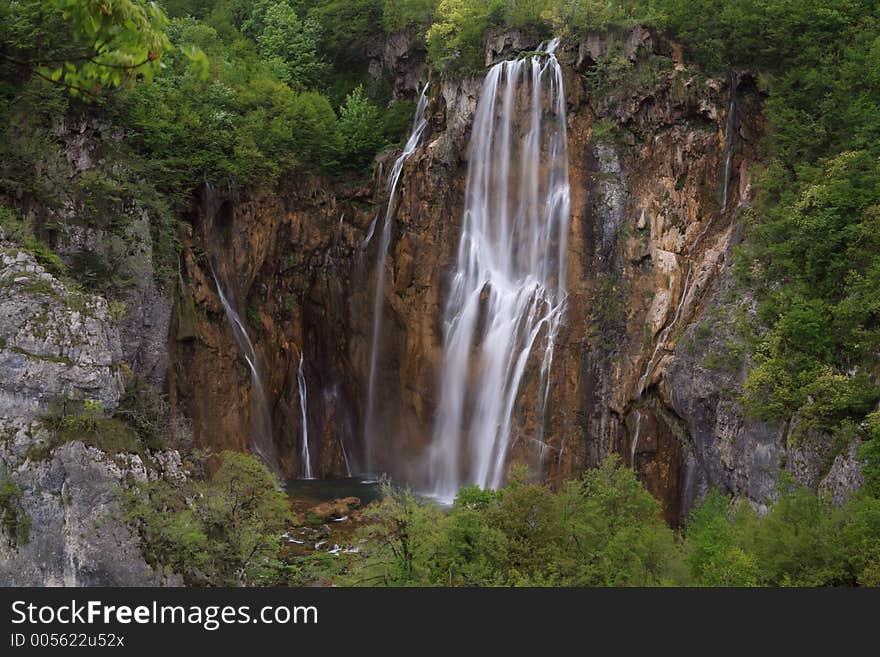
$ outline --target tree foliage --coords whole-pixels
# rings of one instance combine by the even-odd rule
[[[371,511],[376,525],[368,531],[368,550],[364,559],[354,565],[348,581],[357,584],[476,586],[499,585],[558,585],[581,586],[618,585],[648,585],[682,583],[685,572],[680,559],[680,546],[673,531],[661,521],[659,505],[620,461],[612,457],[580,481],[569,483],[560,493],[546,487],[529,483],[515,472],[509,485],[500,491],[484,491],[471,486],[460,491],[451,509],[444,513],[434,504],[419,500],[407,491],[386,490],[385,500]]]
[[[134,77],[150,80],[159,69],[159,60],[170,45],[164,31],[168,19],[157,3],[144,0],[40,0],[31,2],[5,2],[0,5],[0,31],[2,42],[2,57],[9,62],[23,67],[46,80],[66,87],[71,94],[97,98],[103,90],[113,88]]]
[[[367,165],[384,141],[382,118],[377,107],[365,97],[363,87],[359,86],[346,98],[345,104],[340,108],[339,130],[343,151],[348,163],[355,169],[361,169]]]
[[[278,559],[282,531],[290,516],[289,503],[276,477],[254,456],[226,451],[219,455],[219,464],[213,475],[203,481],[189,479],[173,482],[161,479],[137,484],[123,492],[123,517],[140,532],[145,555],[153,564],[182,575],[188,584],[216,586],[244,586],[258,584],[273,575],[272,570],[282,567]]]
[[[260,21],[262,27],[260,33],[255,36],[259,53],[272,69],[276,77],[296,89],[312,89],[327,75],[327,67],[322,61],[317,51],[320,35],[320,26],[315,19],[310,17],[301,21],[291,6],[283,2],[269,4],[265,3],[256,5],[251,21],[260,6],[266,6],[265,12]]]

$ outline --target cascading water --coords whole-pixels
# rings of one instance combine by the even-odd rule
[[[631,445],[631,450],[630,467],[634,469],[635,465],[636,455],[640,438],[642,418],[642,413],[638,409],[635,411],[636,417],[636,422],[634,434]]]
[[[308,424],[307,399],[307,386],[304,371],[304,357],[301,351],[297,376],[298,390],[302,422],[302,435],[301,458],[303,465],[303,479],[312,479],[313,477],[309,447]]]
[[[221,303],[237,344],[249,368],[252,382],[252,407],[254,431],[252,442],[252,450],[271,468],[278,470],[277,451],[274,444],[271,417],[254,346],[240,317],[220,282],[213,265],[209,260],[209,265]]]
[[[725,127],[725,155],[724,162],[722,204],[721,210],[722,214],[726,210],[728,202],[728,195],[730,175],[734,146],[735,136],[737,128],[737,98],[736,89],[738,82],[738,76],[734,71],[731,75],[731,96],[729,109]]]
[[[494,489],[503,484],[511,440],[511,421],[526,365],[533,350],[540,356],[536,433],[542,432],[545,395],[552,369],[554,344],[565,302],[566,255],[570,208],[565,105],[562,72],[554,53],[558,40],[553,40],[542,55],[503,62],[491,68],[484,82],[472,129],[462,234],[444,317],[443,355],[438,413],[426,464],[434,497],[448,502],[462,485],[473,484]]]
[[[373,468],[373,437],[376,432],[375,424],[377,371],[379,362],[386,274],[385,261],[390,243],[392,222],[396,208],[396,192],[405,162],[415,151],[427,125],[427,121],[424,115],[427,104],[427,83],[422,91],[417,104],[410,135],[402,152],[396,159],[389,175],[388,191],[389,195],[378,247],[373,310],[373,321],[365,419],[365,461],[368,469]],[[364,246],[373,238],[379,215],[377,215],[370,227]]]

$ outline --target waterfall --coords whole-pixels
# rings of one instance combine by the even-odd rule
[[[402,152],[396,159],[389,174],[388,199],[378,248],[373,309],[373,320],[365,418],[365,446],[366,468],[373,468],[373,436],[376,432],[375,424],[377,371],[379,362],[386,274],[385,261],[390,242],[392,222],[396,208],[395,195],[405,162],[414,152],[427,125],[427,121],[424,115],[427,104],[427,84],[425,84],[418,101],[409,137]],[[379,216],[377,213],[370,227],[364,246],[373,238]]]
[[[346,469],[346,477],[352,477],[352,472],[350,464],[342,437],[340,432],[339,438],[340,446],[344,462]]]
[[[301,457],[303,464],[303,479],[314,479],[312,471],[309,449],[308,424],[307,411],[307,390],[306,381],[304,373],[304,357],[301,351],[297,376],[298,390],[302,420],[302,438]]]
[[[254,432],[252,440],[252,449],[265,463],[274,469],[278,469],[277,451],[274,443],[271,416],[266,396],[254,346],[245,327],[223,287],[209,258],[209,266],[223,308],[237,344],[248,366],[251,375],[253,396],[252,401]]]
[[[731,78],[730,103],[725,128],[725,152],[723,182],[722,205],[721,210],[722,214],[726,210],[728,202],[728,192],[736,129],[737,111],[736,100],[737,98],[736,93],[738,81],[736,73],[732,71]]]
[[[642,413],[638,409],[635,411],[636,415],[636,424],[634,434],[631,445],[631,455],[630,464],[631,468],[635,468],[635,459],[640,436],[642,417]]]
[[[553,364],[554,344],[565,302],[566,253],[570,211],[565,104],[562,73],[554,53],[558,40],[552,41],[543,55],[496,64],[486,76],[476,111],[469,149],[465,204],[460,242],[445,311],[439,406],[426,463],[434,497],[450,501],[462,485],[472,484],[495,489],[503,484],[511,441],[512,417],[529,357],[533,350],[541,360],[535,404],[538,419],[536,432],[542,432],[543,406]]]

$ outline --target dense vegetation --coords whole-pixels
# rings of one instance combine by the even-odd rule
[[[285,553],[282,532],[292,516],[276,479],[252,456],[226,452],[215,458],[215,474],[176,482],[159,480],[135,484],[124,493],[124,516],[141,534],[146,555],[153,564],[181,574],[187,583],[206,585],[307,585],[319,582],[361,586],[880,586],[880,499],[859,494],[837,508],[804,488],[783,482],[778,499],[765,516],[758,516],[747,503],[734,503],[714,491],[694,510],[682,530],[672,530],[661,519],[659,503],[648,493],[632,471],[613,457],[555,493],[545,486],[527,483],[525,471],[513,471],[510,485],[496,492],[464,487],[450,510],[386,484],[383,500],[366,508],[356,550],[332,555],[320,552],[298,557]]]
[[[385,500],[372,511],[375,525],[367,531],[369,548],[364,557],[351,565],[341,581],[354,585],[399,585],[484,586],[488,585],[575,586],[653,586],[676,585],[721,586],[878,586],[880,578],[880,499],[860,494],[838,508],[793,483],[783,482],[778,499],[765,516],[758,516],[747,503],[734,503],[714,491],[692,514],[681,531],[673,531],[660,520],[660,506],[629,469],[614,456],[578,481],[570,481],[556,494],[545,487],[527,483],[515,474],[507,487],[497,492],[463,488],[449,512],[419,501],[406,491],[386,490]]]
[[[182,576],[187,584],[209,586],[234,586],[274,583],[277,573],[285,568],[278,560],[282,532],[290,513],[287,498],[276,479],[259,460],[250,455],[234,452],[222,452],[212,463],[204,459],[197,461],[198,468],[214,467],[213,474],[170,480],[160,479],[131,485],[122,492],[123,517],[140,533],[145,556],[152,563]]]
[[[177,267],[178,214],[190,204],[192,191],[204,180],[217,185],[272,186],[284,170],[306,169],[341,177],[362,176],[378,150],[403,138],[414,106],[408,102],[390,102],[390,85],[367,75],[362,42],[355,44],[357,67],[347,64],[340,30],[361,29],[364,37],[376,27],[368,21],[348,23],[348,3],[245,2],[236,0],[167,2],[160,5],[146,1],[3,0],[0,5],[0,217],[4,233],[37,252],[65,251],[63,273],[89,289],[112,295],[130,283],[121,256],[133,238],[130,225],[147,212],[153,239],[157,283],[169,282]],[[90,166],[71,174],[67,158],[70,135],[88,129]],[[68,248],[70,227],[81,226],[97,237],[89,248]]]

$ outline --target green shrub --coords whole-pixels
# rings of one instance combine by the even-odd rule
[[[39,264],[49,273],[58,278],[65,276],[67,272],[67,268],[62,261],[59,255],[56,253],[44,243],[34,238],[24,239],[23,246],[32,253]]]
[[[139,483],[121,492],[123,518],[139,532],[145,556],[151,564],[179,573],[189,585],[236,586],[277,582],[283,566],[280,562],[281,533],[290,516],[289,503],[276,477],[255,456],[227,451],[219,455],[219,465],[213,475],[202,481],[169,482],[161,479]]]
[[[28,457],[34,460],[43,460],[49,457],[55,448],[68,442],[79,441],[101,450],[111,456],[130,454],[145,455],[144,446],[139,440],[137,432],[120,418],[110,417],[101,402],[90,400],[82,401],[63,399],[52,403],[43,417],[43,423],[49,432],[49,440],[44,444],[35,443],[28,451]]]
[[[0,522],[4,528],[7,539],[13,547],[27,543],[31,524],[30,517],[21,506],[20,501],[22,490],[12,478],[5,466],[0,465]]]
[[[688,563],[694,582],[703,586],[754,586],[758,584],[757,566],[753,557],[744,551],[737,541],[737,530],[731,519],[731,502],[715,489],[690,513],[686,527],[686,532],[688,547]]]

